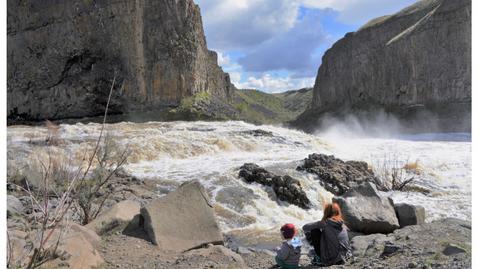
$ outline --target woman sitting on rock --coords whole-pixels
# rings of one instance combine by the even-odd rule
[[[328,203],[324,208],[324,214],[321,221],[310,223],[303,226],[303,230],[305,234],[307,241],[314,247],[315,255],[312,262],[314,265],[327,266],[340,264],[344,264],[352,255],[347,231],[349,230],[344,223],[340,207],[337,203]]]

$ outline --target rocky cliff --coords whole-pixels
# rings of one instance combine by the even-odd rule
[[[296,121],[297,125],[310,125],[325,113],[336,115],[359,110],[371,110],[380,109],[406,119],[421,115],[428,115],[437,120],[440,128],[459,130],[470,129],[471,107],[471,0],[423,0],[392,15],[374,19],[353,33],[349,33],[333,45],[324,55],[316,79],[311,109],[306,112]]]
[[[218,66],[216,52],[207,50],[199,7],[191,0],[163,0],[159,1],[137,0],[120,0],[116,1],[102,0],[8,0],[7,23],[7,48],[8,58],[7,75],[8,117],[10,121],[74,118],[99,115],[103,113],[112,81],[115,76],[116,82],[110,111],[117,114],[133,112],[159,110],[173,106],[178,106],[183,98],[204,92],[220,100],[230,100],[233,86],[228,75]]]

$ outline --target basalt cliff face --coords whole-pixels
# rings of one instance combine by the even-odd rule
[[[8,64],[7,71],[7,105],[9,122],[33,120],[73,118],[101,115],[104,110],[113,78],[115,82],[110,109],[111,113],[124,113],[155,110],[179,105],[182,99],[200,93],[205,93],[223,101],[230,101],[233,88],[228,75],[218,66],[216,53],[207,49],[199,7],[191,0],[163,0],[159,1],[137,0],[121,0],[117,1],[101,0],[8,0],[7,39]]]
[[[317,74],[311,108],[296,120],[296,125],[311,126],[325,114],[335,115],[351,113],[360,110],[383,110],[398,116],[403,119],[410,119],[420,115],[432,117],[442,129],[459,130],[470,130],[471,106],[471,0],[422,0],[411,6],[406,8],[395,14],[374,19],[353,33],[349,33],[333,45],[325,54]]]

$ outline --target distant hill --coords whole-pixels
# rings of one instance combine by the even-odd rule
[[[235,108],[238,112],[238,119],[258,124],[263,123],[269,124],[278,123],[282,123],[290,121],[294,119],[299,115],[304,112],[311,101],[313,89],[311,88],[304,88],[299,90],[293,90],[281,93],[271,94],[253,89],[247,89],[235,90],[233,100]]]

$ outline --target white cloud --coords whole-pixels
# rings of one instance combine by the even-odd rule
[[[355,25],[362,25],[374,18],[386,15],[390,15],[399,11],[403,8],[417,1],[415,0],[299,0],[303,6],[311,8],[317,8],[321,9],[326,8],[330,8],[339,12],[339,21],[345,23]]]
[[[217,51],[218,64],[223,67],[230,65],[230,57],[227,55],[221,52]]]
[[[239,72],[231,72],[229,73],[231,81],[238,89],[242,84],[241,82],[241,73]]]
[[[260,77],[256,77],[252,76],[248,77],[245,82],[240,82],[240,73],[230,73],[232,82],[237,88],[242,89],[255,89],[263,91],[272,93],[281,92],[308,87],[313,87],[315,79],[314,77],[306,78],[300,78],[296,79],[289,76],[280,78],[274,77],[269,74],[264,74]]]
[[[307,10],[303,15],[289,31],[278,35],[267,41],[259,45],[253,50],[249,51],[244,57],[239,58],[238,63],[243,67],[245,71],[260,72],[278,70],[287,70],[295,73],[296,77],[307,76],[314,76],[321,61],[321,55],[315,54],[317,48],[322,44],[327,44],[329,41],[320,21],[324,13],[319,10]]]
[[[195,0],[201,9],[205,29],[210,47],[215,47],[224,50],[231,49],[248,48],[257,45],[279,33],[286,31],[293,26],[297,17],[299,4],[298,1],[284,0]]]

